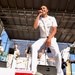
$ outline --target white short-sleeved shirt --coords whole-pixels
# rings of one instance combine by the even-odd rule
[[[14,52],[14,56],[15,58],[17,56],[17,52],[20,56],[20,52],[19,49],[16,49]]]
[[[45,65],[46,63],[46,59],[48,59],[48,56],[46,55],[44,54],[46,53],[42,54],[40,58],[38,59],[40,60],[39,64],[41,65]]]
[[[49,36],[52,31],[52,27],[56,27],[55,26],[57,27],[57,23],[55,18],[51,16],[48,16],[45,18],[40,17],[39,20],[38,24],[40,29],[40,37],[45,37]]]
[[[46,53],[42,54],[40,58],[38,59],[46,61],[44,60],[48,59],[48,56],[46,55],[44,54]]]

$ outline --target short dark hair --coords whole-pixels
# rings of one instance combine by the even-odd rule
[[[16,43],[14,43],[14,45],[19,45]]]

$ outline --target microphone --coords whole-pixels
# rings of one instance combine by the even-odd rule
[[[39,13],[42,13],[42,10],[38,10]]]

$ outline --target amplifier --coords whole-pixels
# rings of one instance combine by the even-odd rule
[[[37,72],[39,72],[43,74],[44,75],[57,75],[57,71],[55,66],[51,66],[43,65],[38,65],[37,68]]]
[[[0,67],[6,67],[7,62],[3,61],[0,61]]]

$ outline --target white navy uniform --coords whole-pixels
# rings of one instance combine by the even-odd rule
[[[66,61],[68,60],[70,55],[69,50],[70,52],[70,47],[68,47],[66,48],[61,51],[61,55],[64,60],[64,62],[68,62]]]
[[[44,52],[43,54],[42,52],[41,57],[39,57],[39,65],[47,65],[47,62],[46,62],[48,58],[48,57]]]
[[[14,55],[15,59],[19,54],[20,56],[20,52],[19,49],[16,48],[14,52]],[[17,54],[18,52],[18,55]]]
[[[40,17],[39,20],[38,25],[40,29],[40,39],[35,42],[32,46],[32,63],[31,64],[32,68],[31,66],[32,71],[35,71],[36,73],[37,69],[37,52],[40,48],[42,46],[45,44],[47,37],[48,36],[50,35],[52,31],[52,27],[57,27],[57,23],[55,18],[51,16],[48,16],[45,18]],[[61,54],[59,50],[58,43],[57,45],[56,38],[54,37],[52,37],[51,41],[51,45],[49,46],[53,55],[54,55],[55,60],[56,64],[57,71],[57,75],[64,75],[62,74],[64,73],[61,74],[62,70],[61,67]],[[59,74],[59,73],[60,73],[60,74]]]

